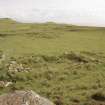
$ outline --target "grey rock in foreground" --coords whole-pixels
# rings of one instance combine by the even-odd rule
[[[0,96],[0,105],[54,105],[52,102],[45,98],[38,95],[38,94],[33,91],[16,91],[11,93],[5,94]]]

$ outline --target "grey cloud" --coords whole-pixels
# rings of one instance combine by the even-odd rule
[[[5,17],[12,18],[18,21],[23,22],[46,22],[51,21],[61,23],[75,24],[80,25],[88,25],[101,26],[105,26],[105,1],[103,0],[0,0],[0,16],[1,18]]]

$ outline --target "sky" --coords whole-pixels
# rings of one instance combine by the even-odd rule
[[[79,25],[90,26],[98,26],[105,27],[105,0],[0,0],[0,18],[11,18],[17,21],[22,22],[27,22],[25,23],[34,22],[36,23],[41,22],[52,22],[63,23]]]

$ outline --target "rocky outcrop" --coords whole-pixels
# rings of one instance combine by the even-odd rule
[[[3,87],[1,88],[6,87],[7,87],[13,84],[12,82],[4,81],[0,81],[0,87]]]
[[[38,95],[38,94],[33,91],[16,91],[11,93],[5,94],[0,96],[0,105],[54,105],[52,102],[45,98]]]
[[[11,61],[8,66],[8,71],[11,72],[28,72],[32,69],[29,67],[24,67],[23,64],[20,63],[20,64],[15,61]]]

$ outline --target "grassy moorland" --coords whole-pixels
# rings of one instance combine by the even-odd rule
[[[2,55],[5,55],[5,59],[0,63],[0,81],[8,81],[14,83],[7,87],[0,87],[0,92],[1,94],[15,89],[24,90],[30,89],[34,90],[40,94],[51,99],[53,102],[57,96],[61,97],[64,105],[91,105],[105,101],[105,44],[105,28],[93,27],[84,27],[62,24],[57,24],[49,22],[49,23],[38,24],[34,24],[18,23],[9,19],[1,19],[0,22],[0,57],[2,60]],[[29,68],[30,68],[30,72],[9,72],[8,66],[12,60]]]

